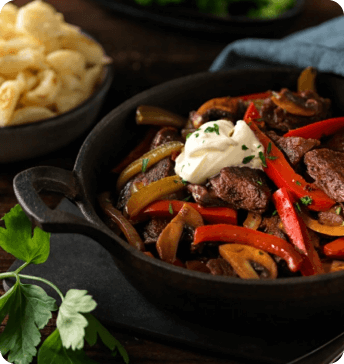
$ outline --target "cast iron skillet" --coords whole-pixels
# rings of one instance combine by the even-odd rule
[[[282,87],[295,89],[300,70],[292,69],[224,71],[220,73],[202,73],[174,80],[153,88],[134,97],[110,112],[93,130],[83,144],[77,158],[73,171],[68,171],[53,167],[35,167],[22,172],[14,178],[14,188],[17,199],[27,215],[43,229],[50,232],[80,233],[93,238],[109,251],[118,267],[129,281],[143,294],[155,304],[179,315],[204,321],[215,322],[238,319],[248,322],[257,321],[284,323],[317,317],[313,322],[318,323],[322,320],[337,320],[344,316],[344,271],[313,277],[287,278],[270,281],[256,281],[214,276],[173,266],[159,260],[148,257],[136,250],[115,234],[104,224],[99,216],[96,201],[96,194],[102,190],[109,171],[126,154],[130,151],[138,136],[142,134],[143,127],[135,125],[135,109],[142,104],[159,106],[180,114],[187,116],[189,111],[197,109],[202,103],[211,98],[228,95],[235,96],[272,89],[277,91]],[[317,76],[317,89],[322,96],[332,98],[336,115],[344,115],[344,79],[330,74],[322,74]],[[40,200],[38,192],[42,189],[61,192],[78,205],[85,218],[85,220],[65,212],[51,210]]]

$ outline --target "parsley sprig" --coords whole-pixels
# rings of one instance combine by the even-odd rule
[[[50,255],[50,234],[36,227],[32,233],[32,224],[18,204],[3,217],[6,228],[0,227],[0,246],[7,252],[25,262],[15,272],[0,273],[0,279],[15,278],[15,283],[0,299],[0,323],[8,315],[8,321],[4,330],[0,337],[0,351],[3,356],[8,355],[8,362],[16,364],[30,364],[36,355],[39,364],[60,363],[78,364],[83,363],[96,364],[96,362],[90,359],[83,350],[85,339],[91,347],[97,342],[97,334],[104,344],[112,351],[114,356],[118,351],[125,363],[129,363],[128,354],[122,346],[90,312],[94,310],[97,304],[85,290],[70,289],[65,295],[51,282],[43,278],[20,274],[28,264],[44,264]],[[37,280],[45,283],[54,289],[60,297],[62,302],[59,308],[56,324],[57,328],[42,344],[37,354],[37,347],[41,341],[41,335],[40,330],[44,328],[52,316],[52,312],[58,310],[55,299],[48,296],[42,288],[36,285],[21,283],[21,279]]]
[[[215,132],[218,136],[219,134],[219,128],[218,124],[214,123],[212,128],[211,126],[210,126],[205,129],[204,132],[206,133],[210,133]]]

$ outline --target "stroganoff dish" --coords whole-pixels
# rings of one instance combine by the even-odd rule
[[[332,117],[331,100],[318,94],[315,87],[316,71],[308,67],[299,78],[296,92],[284,89],[237,97],[222,97],[209,100],[186,118],[156,107],[143,105],[137,108],[136,123],[153,125],[143,142],[134,149],[126,159],[110,172],[118,175],[116,189],[101,194],[98,199],[105,220],[116,233],[124,235],[130,245],[147,255],[181,267],[210,274],[245,279],[271,279],[314,275],[343,270],[344,252],[344,170],[344,117]]]

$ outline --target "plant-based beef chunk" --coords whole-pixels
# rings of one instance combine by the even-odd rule
[[[329,210],[324,212],[319,212],[318,216],[318,220],[320,224],[331,226],[338,226],[342,225],[344,221],[343,214],[343,208],[339,205],[335,206]]]
[[[274,215],[276,216],[269,217],[265,217],[262,222],[259,228],[260,229],[264,232],[268,234],[270,234],[276,236],[285,240],[287,240],[287,236],[286,235],[283,231],[283,225],[278,215]]]
[[[325,147],[332,150],[340,152],[344,152],[344,130],[342,130],[338,132],[330,139],[329,139],[324,146]]]
[[[210,272],[212,275],[225,276],[239,277],[235,272],[232,267],[226,260],[222,258],[217,258],[219,259],[211,259],[207,262],[206,266],[209,268]]]
[[[194,184],[187,184],[187,189],[191,192],[193,197],[195,201],[196,202],[203,206],[212,207],[221,207],[228,206],[228,203],[222,200],[218,197],[216,196],[214,191],[210,185],[210,187]]]
[[[248,210],[253,212],[262,213],[267,210],[271,197],[271,192],[266,182],[266,178],[264,172],[260,170],[247,167],[227,167],[222,169],[218,175],[210,179],[209,181],[216,195],[217,196],[235,208]]]
[[[269,128],[284,133],[297,128],[322,120],[329,118],[331,115],[330,111],[331,103],[329,99],[322,98],[313,91],[308,90],[298,94],[303,98],[306,103],[314,105],[314,108],[319,111],[315,115],[310,117],[296,115],[286,112],[283,108],[279,107],[269,98],[265,100],[260,111],[263,119]]]
[[[130,188],[133,183],[142,182],[145,186],[152,182],[156,181],[169,176],[175,175],[174,169],[175,165],[174,161],[173,161],[168,157],[166,157],[148,169],[143,173],[138,174],[129,181],[127,183],[120,192],[118,201],[117,206],[118,209],[123,209],[130,197]]]
[[[308,174],[315,180],[315,184],[327,194],[331,198],[338,202],[344,202],[344,153],[334,151],[327,149],[317,149],[306,153],[304,159]]]
[[[184,142],[184,141],[177,128],[171,127],[164,127],[158,131],[153,140],[150,147],[151,150],[157,148],[157,147],[167,143],[167,142],[176,141]]]
[[[153,217],[145,226],[143,232],[144,243],[147,244],[151,244],[156,243],[161,233],[171,220],[164,218],[155,218]]]
[[[275,132],[271,131],[267,133],[270,138],[285,154],[292,165],[295,166],[300,162],[305,154],[309,151],[320,145],[319,141],[315,139],[307,139],[300,137],[282,137],[278,136]]]

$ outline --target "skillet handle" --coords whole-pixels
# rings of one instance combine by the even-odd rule
[[[73,201],[77,198],[78,190],[76,182],[72,172],[56,167],[51,167],[41,166],[28,169],[16,175],[13,183],[14,191],[19,203],[28,217],[36,222],[39,227],[45,231],[50,232],[58,233],[62,232],[67,233],[80,233],[93,236],[97,229],[97,227],[85,219],[70,213],[57,210],[53,210],[48,207],[39,196],[38,192],[43,189],[64,194],[67,198]]]

